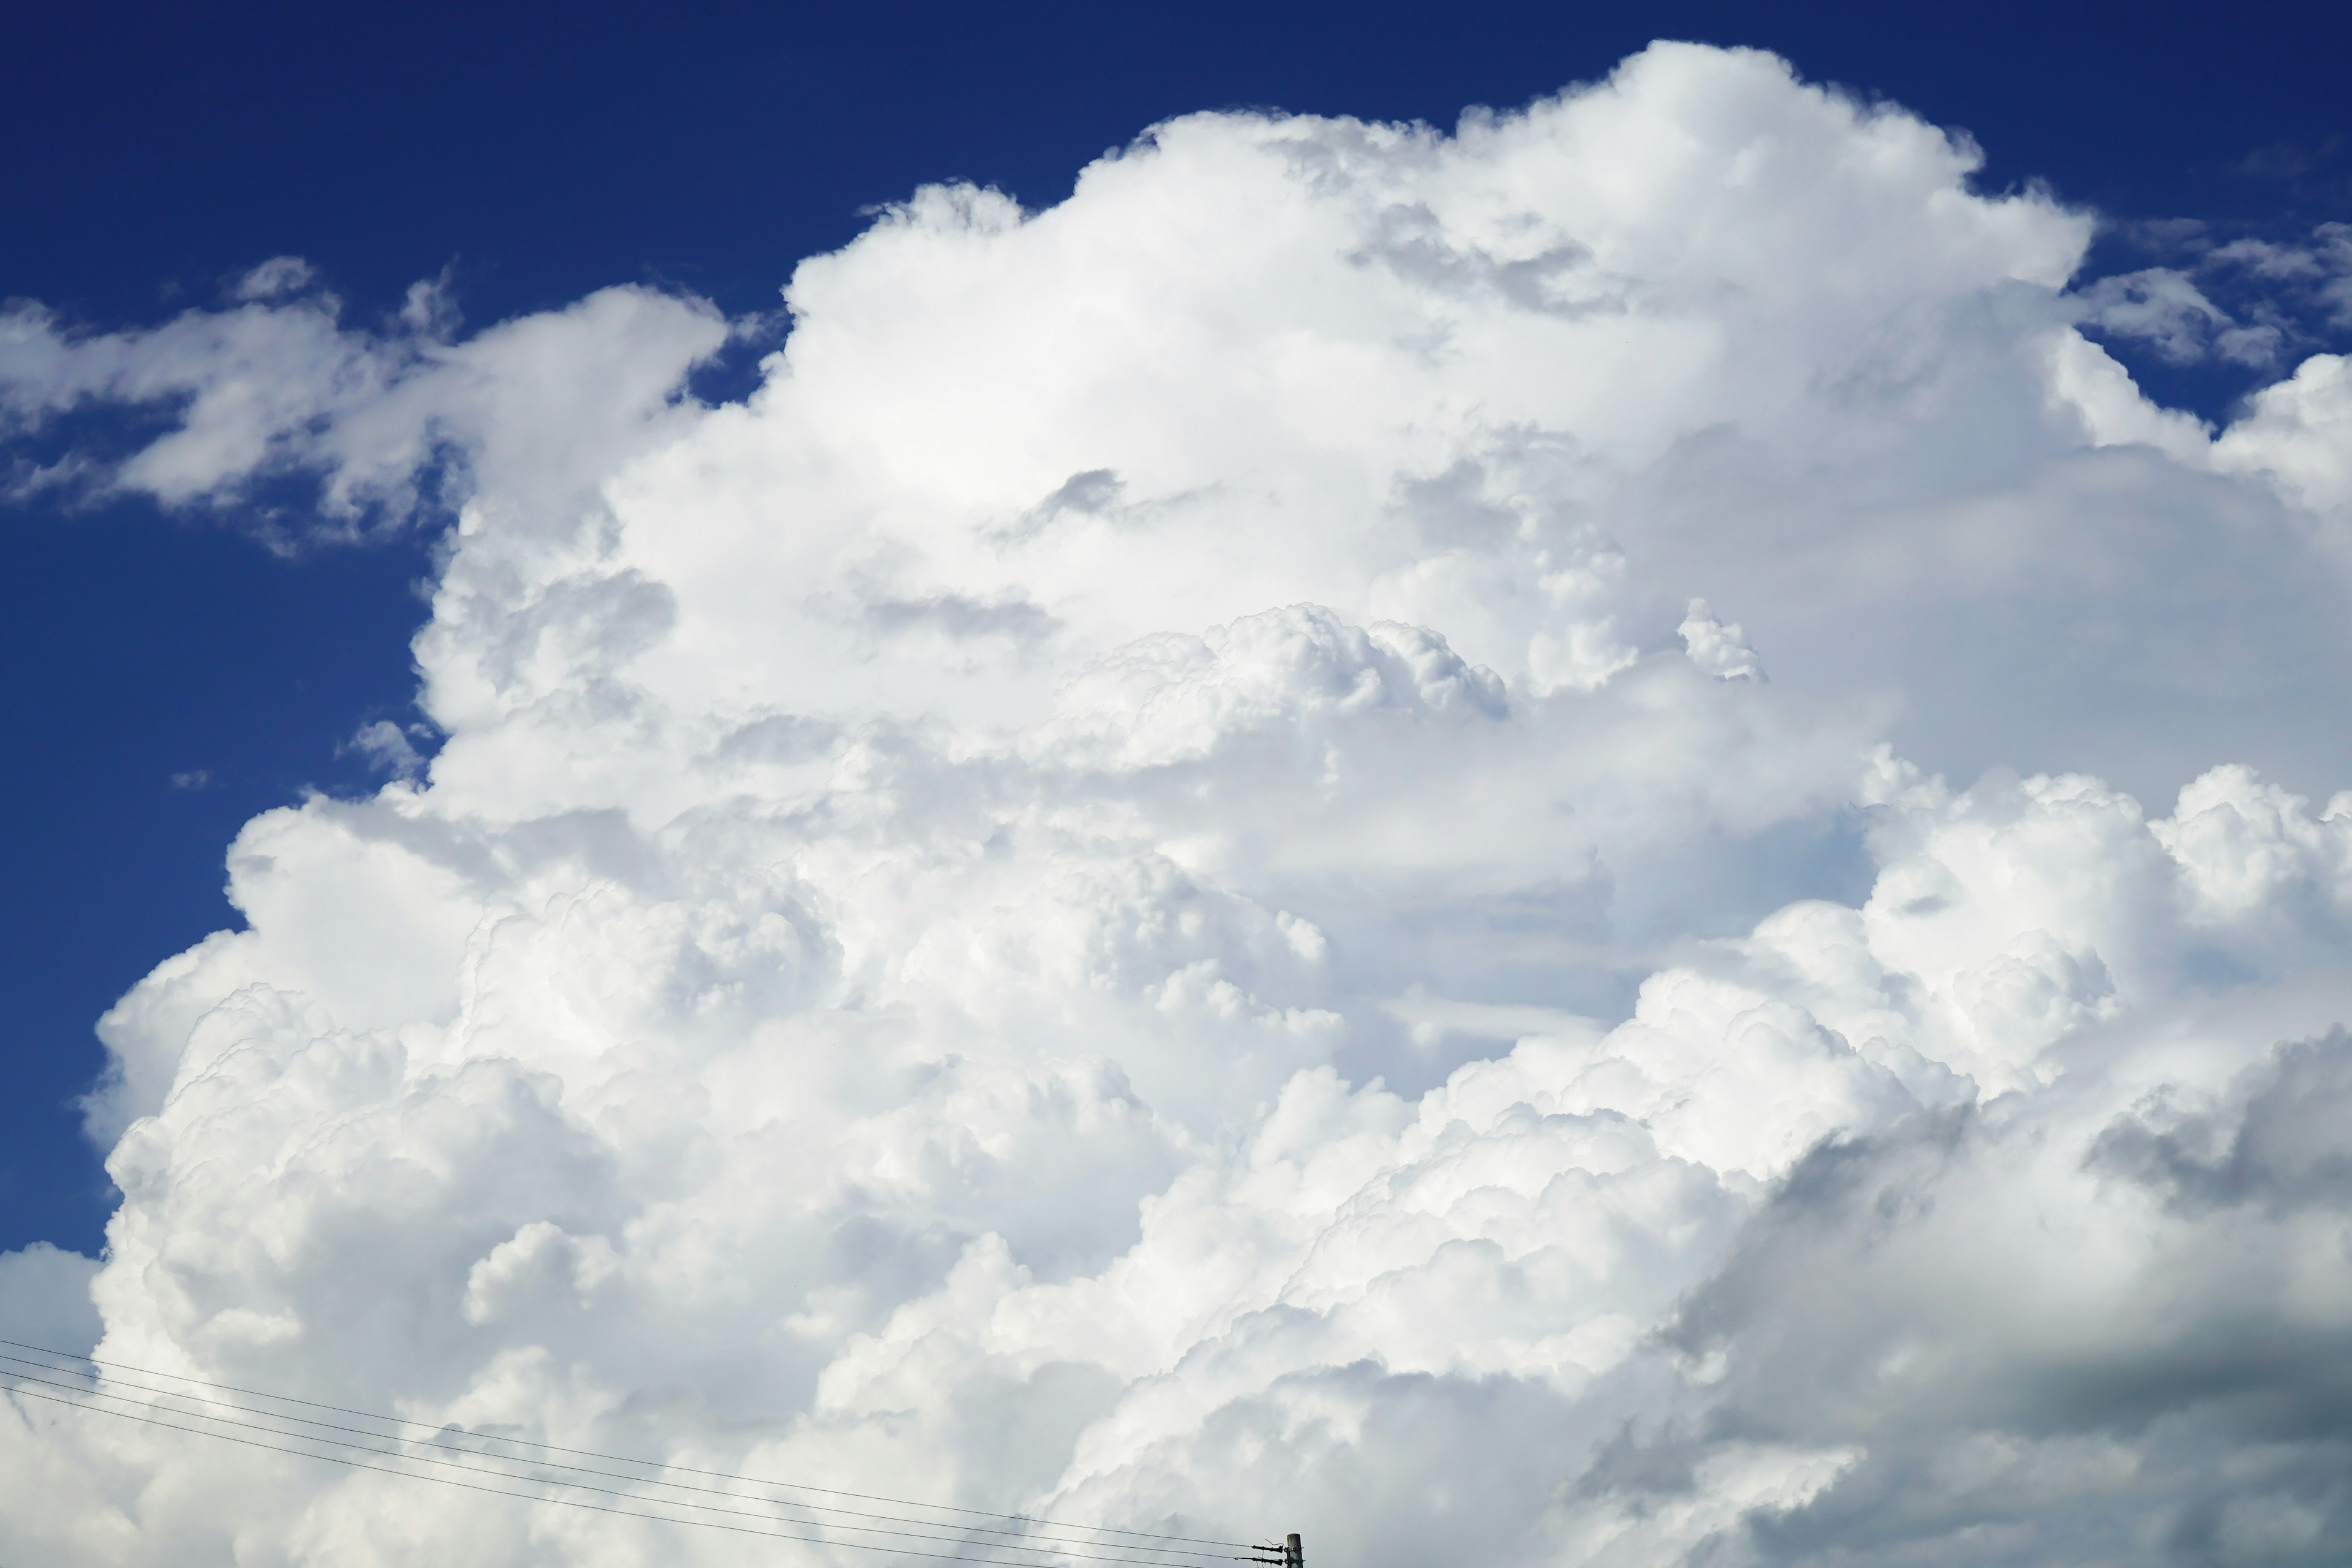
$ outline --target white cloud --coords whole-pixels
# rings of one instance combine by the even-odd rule
[[[356,752],[367,758],[372,764],[402,779],[414,779],[422,770],[425,762],[414,742],[418,739],[428,739],[431,731],[423,725],[412,725],[405,728],[389,720],[379,720],[361,727],[338,752]]]
[[[2042,196],[1972,194],[1973,151],[1916,120],[1807,89],[1769,57],[1661,45],[1600,86],[1455,132],[1229,113],[1171,121],[1038,215],[971,188],[929,188],[792,280],[793,332],[747,403],[705,409],[677,387],[727,329],[698,306],[626,289],[457,340],[431,309],[382,335],[346,330],[290,268],[259,300],[141,333],[77,334],[19,310],[0,374],[20,428],[71,407],[184,399],[181,426],[97,480],[209,505],[264,473],[316,473],[330,521],[404,501],[440,443],[461,508],[417,653],[437,754],[371,730],[393,783],[255,818],[229,855],[247,925],[161,964],[101,1025],[117,1068],[89,1107],[125,1196],[93,1288],[112,1356],[310,1398],[695,1466],[1199,1535],[1292,1529],[1349,1560],[1977,1562],[2338,1549],[2348,1534],[2333,1432],[2288,1419],[2351,1343],[2335,1123],[2289,1110],[2331,1094],[2343,1021],[2352,885],[2352,783],[2333,403],[2340,364],[2314,358],[2221,433],[2154,405],[2074,326],[2089,221]],[[30,1407],[0,1426],[0,1551],[46,1562],[726,1563],[751,1545],[647,1522],[581,1519]],[[2242,1263],[2250,1328],[2294,1347],[2197,1381],[2233,1331],[2209,1278]]]
[[[63,415],[100,405],[162,405],[177,425],[100,474],[85,458],[19,474],[18,493],[82,483],[148,495],[168,505],[234,506],[258,479],[287,473],[318,476],[322,483],[310,531],[348,534],[377,518],[398,523],[419,505],[419,485],[439,477],[560,514],[595,485],[630,442],[655,428],[686,367],[718,348],[726,330],[705,305],[634,289],[604,289],[568,310],[504,324],[462,342],[446,342],[431,285],[413,289],[404,316],[381,333],[340,325],[341,301],[311,291],[308,264],[282,256],[255,268],[233,290],[239,303],[217,311],[191,310],[159,327],[99,334],[72,330],[38,305],[16,305],[0,317],[0,434],[38,433]],[[265,534],[290,545],[306,531],[278,524]]]
[[[1764,679],[1761,664],[1748,643],[1743,628],[1736,624],[1728,625],[1716,618],[1703,599],[1693,599],[1678,632],[1694,664],[1719,679],[1760,680]]]
[[[317,270],[304,258],[288,255],[273,258],[252,268],[237,282],[231,292],[239,300],[267,300],[306,292],[317,281]]]
[[[2292,376],[2256,394],[2249,416],[2231,426],[2216,444],[2216,458],[2227,468],[2267,475],[2289,496],[2332,523],[2340,542],[2347,513],[2352,515],[2352,363],[2340,355],[2315,355],[2305,361]]]
[[[2250,346],[2243,339],[2229,336],[2233,324],[2228,314],[2207,299],[2189,276],[2176,269],[2158,268],[2099,279],[2081,292],[2084,321],[2115,334],[2143,340],[2162,357],[2175,363],[2192,363],[2216,352],[2231,358],[2245,356]],[[2251,356],[2255,363],[2268,359],[2275,345],[2267,342]]]

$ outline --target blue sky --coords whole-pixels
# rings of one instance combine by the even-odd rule
[[[384,398],[301,411],[275,458],[163,506],[134,484],[20,484],[41,465],[101,474],[175,429],[187,397],[98,394],[5,429],[8,986],[0,991],[0,1308],[11,1258],[76,1252],[72,1321],[122,1197],[100,1168],[81,1097],[107,1068],[94,1023],[126,994],[126,1080],[98,1097],[126,1169],[173,1172],[122,1209],[114,1333],[163,1335],[217,1376],[281,1374],[369,1407],[503,1387],[496,1354],[576,1356],[614,1388],[695,1387],[778,1466],[890,1425],[897,1354],[949,1371],[923,1414],[960,1497],[1181,1510],[1231,1481],[1213,1425],[1175,1459],[990,1470],[990,1420],[1144,1432],[1143,1327],[1040,1378],[1035,1348],[958,1339],[994,1301],[1076,1336],[1084,1290],[1183,1296],[1183,1233],[1284,1237],[1201,1279],[1271,1269],[1316,1346],[1268,1374],[1301,1400],[1363,1396],[1348,1487],[1451,1459],[1430,1432],[1525,1432],[1528,1471],[1496,1479],[1496,1555],[1626,1539],[1622,1474],[1751,1474],[1768,1560],[1846,1550],[1850,1520],[1988,1433],[2127,1440],[2033,1387],[2065,1258],[2011,1249],[1970,1278],[2017,1277],[2018,1310],[1960,1314],[1969,1280],[1937,1277],[2024,1206],[2112,1241],[2116,1189],[2162,1243],[2144,1279],[2216,1278],[2341,1210],[2294,1105],[2352,1096],[2341,1025],[2349,786],[2330,357],[2352,348],[2352,19],[2316,7],[48,7],[0,58],[0,295],[78,353],[181,319],[324,323],[324,359]],[[1695,274],[1649,251],[1609,264],[1728,343],[1713,376],[1642,402],[1653,364],[1678,364],[1671,331],[1584,390],[1529,324],[1465,305],[1472,262],[1578,283],[1584,238],[1491,262],[1445,194],[1520,190],[1406,139],[1349,139],[1310,114],[1452,129],[1470,105],[1499,111],[1617,71],[1654,39],[1764,49],[1884,116],[1710,54],[1654,54],[1623,128],[1544,123],[1575,167],[1739,162],[1685,77],[1814,158],[1774,197],[1724,195],[1666,224],[1732,228]],[[1265,1171],[1302,1191],[1445,1184],[1428,1146],[1465,1105],[1516,1105],[1595,1192],[1636,1167],[1672,1211],[1651,1275],[1447,1292],[1507,1222],[1371,1283],[1312,1284],[1332,1258],[1377,1258],[1379,1201],[1339,1198],[1312,1242]],[[2034,1543],[2086,1561],[2175,1501],[2170,1548],[2263,1561],[2252,1514],[2303,1519],[2296,1541],[2352,1540],[2339,1448],[2296,1449],[2244,1493],[2182,1502],[2238,1418],[2165,1403],[2228,1303],[2188,1289],[2145,1367],[2138,1501],[2054,1503]],[[171,1068],[210,1031],[308,1042],[335,1087],[280,1129],[246,1134],[299,1071],[162,1113]],[[1942,1322],[1956,1384],[1927,1373],[1906,1437],[1856,1416],[1806,1334],[1879,1343],[1888,1378],[1910,1323]],[[1346,307],[1462,353],[1457,381],[1332,353],[1282,361],[1287,321],[1327,329],[1369,256],[1407,293]],[[1274,146],[1380,167],[1379,222],[1335,207],[1251,207]],[[1576,1331],[1465,1327],[1458,1362],[1412,1334],[1414,1303],[1565,1290]],[[1594,1101],[1562,1062],[1672,1085],[1687,1042],[1774,1038],[1756,1079]],[[341,438],[425,387],[441,454],[390,481]],[[242,1203],[300,1210],[349,1177],[299,1265],[229,1253]],[[1363,420],[1254,445],[1260,369],[1299,377]],[[608,577],[536,555],[538,519],[609,504]],[[745,1317],[686,1237],[730,1236],[789,1322]],[[205,1171],[286,1171],[359,1126],[403,1125],[335,1171],[205,1191]],[[1354,274],[1260,257],[1287,220],[1355,236]],[[1891,1245],[1901,1289],[1866,1272],[1871,1193],[1942,1219]],[[1204,1381],[1262,1353],[1244,1321],[1161,1348]],[[1391,548],[1363,516],[1412,517],[1426,555],[1372,587],[1334,565]],[[433,753],[419,683],[453,742],[449,770],[420,775],[357,739],[390,723]],[[138,1249],[220,1244],[175,1289],[131,1288]],[[214,931],[241,928],[223,891],[236,835],[247,943],[141,980]],[[1053,301],[1115,290],[1097,368]],[[1295,556],[1215,510],[1281,495]],[[380,1348],[343,1371],[314,1334],[355,1313]],[[806,1212],[738,1196],[857,1172]],[[328,538],[332,485],[360,474],[360,538]],[[1833,206],[1872,147],[1902,184]],[[304,1355],[246,1363],[284,1321],[313,1326]],[[2352,1367],[2352,1337],[2312,1351],[2312,1385]],[[1524,1155],[1501,1116],[1471,1134],[1495,1163]],[[436,496],[475,500],[490,520],[461,541]],[[551,457],[592,416],[614,453]],[[400,324],[418,279],[439,279],[433,323]],[[757,1342],[765,1361],[728,1388],[723,1347]],[[1648,1167],[1591,1127],[1644,1128]],[[1200,557],[1138,542],[1196,526]]]

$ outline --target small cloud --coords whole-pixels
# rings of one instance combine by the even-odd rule
[[[240,300],[256,301],[277,300],[304,290],[317,279],[316,269],[303,258],[290,255],[271,258],[247,271],[232,290],[233,297]]]
[[[1022,514],[1014,523],[999,533],[1001,539],[1023,543],[1032,539],[1065,517],[1110,518],[1118,514],[1124,502],[1125,482],[1112,468],[1097,468],[1072,474],[1062,485]]]
[[[2267,183],[2292,184],[2303,181],[2334,163],[2345,147],[2342,137],[2330,137],[2315,145],[2284,142],[2260,148],[2228,165],[2229,172],[2242,178]]]
[[[446,268],[438,277],[415,282],[408,288],[398,317],[403,325],[421,337],[441,341],[454,337],[463,320],[451,289],[451,268]]]
[[[1005,637],[1018,644],[1033,644],[1049,638],[1061,626],[1055,616],[1028,600],[1007,596],[987,599],[950,593],[917,599],[884,599],[867,603],[863,616],[869,626],[887,634],[928,627],[959,642],[992,636]]]
[[[2114,334],[2139,340],[2169,363],[2191,364],[2211,353],[2214,335],[2238,326],[2228,314],[2211,302],[2184,273],[2167,267],[2101,279],[2079,294],[2083,323]]]
[[[1099,468],[1074,474],[1041,504],[1040,510],[1050,516],[1070,511],[1097,516],[1115,507],[1121,499],[1125,484],[1114,469]]]
[[[1715,616],[1704,599],[1689,600],[1686,616],[1678,630],[1692,663],[1718,680],[1763,682],[1766,679],[1760,661],[1748,642],[1744,630],[1738,624],[1724,622]]]
[[[208,770],[195,769],[188,771],[173,773],[170,776],[170,782],[174,789],[188,790],[199,790],[208,787],[213,781],[213,776]]]
[[[2117,224],[2114,231],[2122,238],[2147,250],[2166,255],[2200,252],[2210,245],[2210,226],[2201,220],[2177,217],[2125,221]]]
[[[2241,268],[2261,279],[2305,281],[2326,278],[2327,269],[2311,247],[2250,237],[2236,240],[2212,250],[2206,259],[2208,266],[2226,265]]]
[[[362,727],[348,741],[338,748],[337,755],[359,754],[366,758],[372,766],[402,780],[414,779],[421,773],[426,761],[413,742],[431,738],[431,728],[421,723],[404,728],[389,721],[379,721]]]

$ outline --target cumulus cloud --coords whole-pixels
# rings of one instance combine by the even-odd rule
[[[2352,1536],[2332,1394],[2352,1332],[2343,1100],[2351,857],[2340,361],[2314,355],[2224,430],[2152,404],[2081,327],[2202,320],[2169,283],[2074,284],[2093,225],[2042,194],[1981,195],[1965,140],[1804,85],[1770,56],[1660,45],[1598,85],[1454,131],[1228,112],[1162,124],[1042,213],[972,187],[929,187],[792,278],[793,330],[746,401],[704,407],[678,387],[728,327],[695,303],[629,289],[481,331],[347,329],[298,265],[268,263],[226,308],[139,332],[80,333],[22,307],[0,361],[19,440],[54,439],[68,412],[131,404],[178,423],[129,456],[84,456],[79,479],[209,507],[263,476],[316,475],[331,525],[441,476],[458,509],[417,651],[431,760],[388,721],[356,741],[395,775],[369,799],[315,798],[249,822],[228,856],[246,924],[161,963],[100,1025],[114,1064],[89,1106],[124,1199],[87,1289],[110,1360],[450,1427],[941,1503],[1223,1539],[1294,1529],[1349,1561],[1657,1563],[2267,1561],[2339,1556]],[[607,1563],[856,1555],[430,1489],[20,1400],[0,1422],[0,1551],[47,1563]]]
[[[2352,512],[2352,363],[2340,355],[2322,354],[2307,358],[2289,379],[2262,389],[2254,397],[2249,416],[2236,424],[2216,443],[2217,456],[2228,466],[2261,472],[2314,512],[2335,521],[2340,540],[2344,519]]]
[[[2239,326],[2180,270],[2159,268],[2101,279],[2080,293],[2085,321],[2112,333],[2146,342],[2162,357],[2177,363],[2192,363],[2211,354],[2257,363],[2270,360],[2279,345],[2275,329]]]
[[[281,257],[257,266],[235,285],[226,309],[191,310],[160,326],[108,332],[79,331],[37,304],[16,304],[0,315],[0,431],[25,445],[71,415],[96,407],[128,405],[163,412],[172,427],[108,464],[74,450],[46,463],[21,458],[10,488],[21,497],[44,490],[142,494],[168,505],[227,508],[250,500],[255,485],[278,476],[316,477],[320,489],[303,526],[264,518],[268,537],[289,546],[308,534],[348,535],[367,525],[406,521],[436,482],[560,512],[595,487],[625,442],[651,436],[685,369],[723,342],[726,329],[706,305],[633,289],[604,289],[566,310],[509,322],[457,343],[448,340],[449,312],[436,283],[418,284],[400,315],[380,331],[343,326],[341,300],[313,288],[314,273],[299,258]]]
[[[2120,225],[2118,238],[2165,258],[2167,264],[2097,279],[2074,292],[2079,321],[2107,338],[2127,342],[2176,366],[2219,363],[2251,369],[2269,369],[2288,354],[2326,347],[2352,327],[2352,226],[2326,222],[2306,234],[2245,233],[2225,239],[2194,219]]]
[[[2341,1283],[2347,1043],[2340,1032],[2277,1049],[2221,1095],[2228,1109],[2185,1114],[2160,1104],[2137,1107],[2085,1140],[2083,1110],[2054,1095],[1924,1120],[1885,1135],[1837,1142],[1808,1156],[1750,1227],[1720,1273],[1684,1305],[1668,1341],[1687,1357],[1717,1359],[1704,1418],[1626,1442],[1647,1456],[1669,1496],[1717,1453],[1766,1447],[1836,1464],[1837,1480],[1752,1530],[1751,1547],[1764,1560],[1815,1561],[1839,1550],[1907,1561],[1933,1543],[1937,1561],[2319,1561],[2336,1552],[2352,1520],[2344,1412],[2347,1322]]]
[[[361,727],[338,751],[342,753],[356,753],[367,759],[373,765],[403,779],[415,779],[421,772],[425,762],[415,742],[431,737],[429,727],[416,723],[405,727],[388,720],[379,720]]]

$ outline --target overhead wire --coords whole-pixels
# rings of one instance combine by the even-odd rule
[[[1161,1558],[1137,1556],[1109,1556],[1072,1551],[1058,1542],[1032,1546],[1014,1542],[974,1542],[965,1537],[867,1526],[840,1525],[823,1521],[791,1519],[775,1520],[768,1513],[666,1497],[656,1497],[547,1475],[493,1468],[426,1458],[352,1441],[188,1411],[100,1391],[84,1390],[0,1368],[0,1378],[13,1379],[19,1393],[26,1382],[55,1389],[68,1389],[85,1401],[101,1399],[151,1412],[159,1411],[192,1419],[324,1446],[344,1448],[419,1466],[551,1488],[562,1488],[633,1500],[654,1506],[803,1526],[810,1529],[856,1534],[889,1536],[945,1544],[958,1544],[1005,1553],[1025,1553],[1026,1557],[1005,1556],[988,1560],[1022,1568],[1045,1568],[1045,1563],[1071,1561],[1124,1564],[1154,1563],[1168,1568]],[[842,1545],[871,1545],[875,1543],[835,1539],[830,1534],[804,1538]],[[788,1501],[719,1494],[735,1497],[738,1501],[766,1501],[780,1509],[796,1506]],[[133,1415],[86,1403],[83,1407],[111,1415]],[[207,1427],[179,1426],[180,1430],[226,1436]],[[423,1480],[443,1480],[446,1477],[399,1471]],[[681,1523],[707,1522],[699,1520],[676,1520]],[[530,1461],[499,1460],[506,1464],[524,1464]],[[314,1458],[330,1458],[333,1456],[311,1453]],[[876,1545],[875,1550],[892,1550],[887,1546]],[[308,1450],[280,1449],[287,1452],[311,1452]],[[563,1500],[543,1497],[541,1500]]]
[[[305,1449],[292,1448],[166,1421],[154,1416],[96,1407],[75,1399],[18,1388],[9,1391],[20,1396],[259,1448],[333,1464],[512,1499],[697,1528],[948,1562],[977,1563],[1003,1568],[1004,1558],[926,1552],[912,1548],[830,1539],[646,1511],[487,1486],[354,1460]],[[1139,1559],[1111,1560],[1144,1563],[1150,1560]]]
[[[814,1528],[949,1542],[961,1542],[975,1534],[1011,1537],[1011,1542],[984,1543],[1013,1550],[1043,1552],[1050,1548],[1062,1555],[1103,1562],[1129,1562],[1133,1558],[1104,1558],[1062,1551],[1071,1545],[1118,1545],[1115,1542],[1081,1541],[1029,1531],[1013,1531],[993,1526],[917,1519],[814,1504],[789,1498],[751,1497],[716,1488],[631,1476],[617,1471],[489,1453],[437,1439],[406,1437],[246,1406],[115,1378],[115,1385],[163,1398],[227,1410],[270,1420],[388,1443],[432,1448],[502,1465],[536,1466],[542,1471],[563,1471],[634,1483],[640,1487],[656,1487],[744,1501],[755,1501],[812,1514],[830,1514],[891,1524],[910,1524],[927,1527],[923,1531],[897,1531],[870,1525],[835,1523],[831,1520],[814,1519],[804,1521]],[[449,1461],[436,1460],[281,1426],[266,1426],[199,1412],[172,1410],[193,1419],[218,1422],[306,1441],[348,1447],[385,1457],[405,1458],[415,1463],[448,1467]],[[637,1496],[557,1476],[494,1470],[486,1473],[547,1485],[568,1486],[618,1496]],[[1154,1552],[1160,1561],[1175,1556],[1214,1562],[1233,1561],[1230,1553],[1211,1553],[1179,1547],[1139,1546],[1129,1550]],[[768,1516],[671,1498],[647,1499],[669,1506],[763,1518]],[[54,1383],[0,1366],[0,1376],[20,1378],[75,1393],[85,1392],[78,1386]],[[46,1371],[65,1371],[27,1358],[0,1352],[0,1362]],[[140,1403],[100,1390],[89,1391],[92,1397],[112,1398],[122,1403]],[[931,1530],[956,1530],[960,1535],[931,1534]],[[398,1418],[382,1417],[388,1424],[400,1425]],[[757,1486],[768,1483],[747,1480],[743,1484]],[[1181,1564],[1168,1563],[1165,1568],[1185,1568]],[[425,1428],[424,1423],[404,1423]]]
[[[592,1450],[576,1449],[535,1440],[412,1421],[400,1417],[211,1381],[188,1374],[160,1371],[62,1351],[0,1337],[0,1343],[61,1360],[116,1371],[194,1384],[203,1387],[373,1420],[384,1425],[442,1432],[454,1431],[484,1442],[504,1443],[582,1458],[587,1458],[746,1484],[863,1500],[1055,1529],[1069,1529],[1155,1542],[1175,1542],[1242,1550],[1255,1550],[1253,1543],[1129,1530],[1118,1527],[1076,1524],[1026,1515],[989,1511],[794,1482],[708,1470]],[[904,1522],[919,1522],[948,1527],[948,1521],[900,1520]],[[814,1510],[821,1505],[803,1504]],[[289,1421],[300,1418],[281,1415]],[[552,1464],[556,1461],[528,1461]],[[403,1438],[387,1440],[417,1441]]]
[[[1171,1555],[1200,1560],[1255,1561],[1264,1549],[1257,1545],[1055,1521],[707,1470],[428,1424],[87,1356],[2,1338],[0,1343],[78,1365],[57,1366],[0,1352],[0,1362],[94,1381],[89,1384],[58,1383],[0,1365],[15,1394],[57,1405],[320,1461],[506,1497],[680,1524],[943,1561],[996,1564],[996,1568],[1048,1568],[1033,1559],[1129,1564],[1142,1568],[1203,1568],[1200,1563],[1170,1563]],[[524,1466],[625,1481],[636,1487],[691,1491],[810,1514],[826,1513],[925,1528],[909,1531],[836,1522],[829,1519],[772,1518],[766,1514],[601,1486],[565,1478],[443,1460],[337,1437],[134,1399],[99,1385],[99,1377],[123,1372],[349,1415],[387,1426],[464,1436],[487,1443],[503,1443],[748,1485],[884,1502],[1020,1524],[1020,1531],[835,1508],[789,1498],[760,1497],[526,1457],[492,1453],[441,1441],[356,1428],[110,1377],[104,1380],[164,1400],[207,1405],[298,1427],[311,1426],[407,1447],[428,1447],[493,1465]],[[716,1513],[834,1532],[810,1535],[738,1525],[494,1487],[244,1437],[214,1429],[220,1426],[423,1466],[540,1487],[585,1491],[661,1508]],[[996,1555],[929,1552],[908,1546],[835,1538],[840,1534],[880,1535],[934,1543],[962,1545]],[[1128,1536],[1132,1543],[1042,1533],[1039,1526]],[[1239,1549],[1243,1556],[1186,1551],[1175,1542]],[[194,1427],[162,1419],[158,1411],[212,1425]],[[1081,1544],[1137,1554],[1112,1556],[1073,1550]],[[101,1399],[139,1408],[119,1411],[92,1402]],[[28,1383],[64,1392],[43,1394],[21,1385]],[[1010,1537],[1006,1540],[971,1541],[975,1534]],[[960,1535],[931,1534],[932,1530],[961,1531]]]

